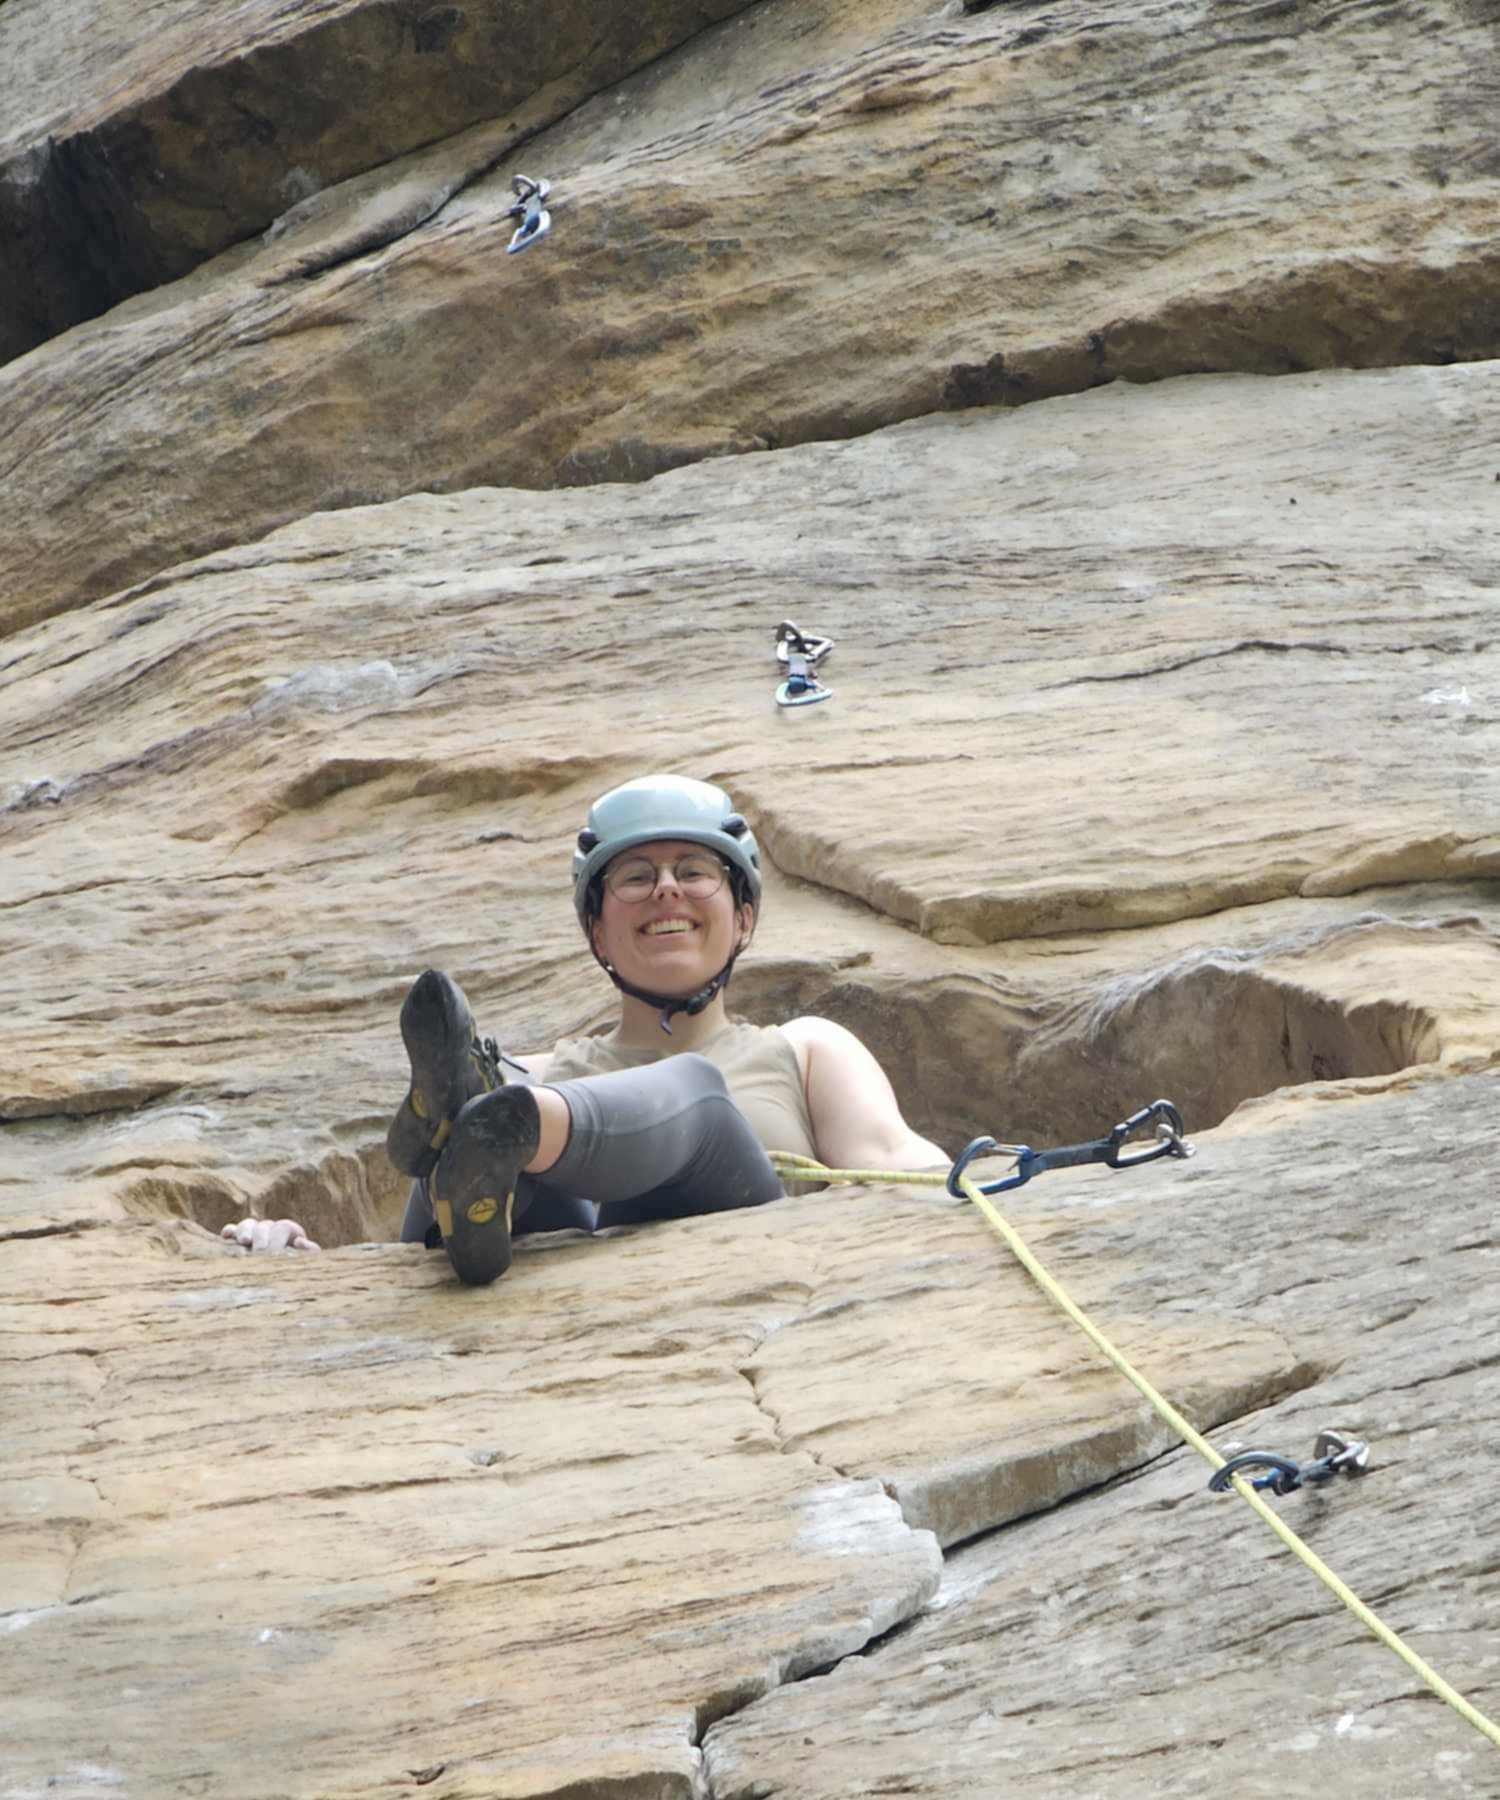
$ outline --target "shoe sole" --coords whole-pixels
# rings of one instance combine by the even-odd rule
[[[400,1029],[411,1067],[411,1085],[387,1134],[387,1153],[398,1170],[421,1179],[429,1175],[439,1159],[460,1109],[479,1090],[470,1048],[475,1036],[472,1016],[459,988],[442,971],[428,970],[413,984],[401,1008]]]
[[[534,1094],[526,1087],[509,1086],[472,1099],[463,1109],[447,1145],[430,1191],[434,1211],[453,1270],[467,1285],[488,1285],[505,1272],[512,1262],[512,1229],[516,1187],[523,1167],[537,1149],[540,1117]]]

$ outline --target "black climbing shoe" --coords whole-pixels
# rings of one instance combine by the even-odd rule
[[[428,1176],[435,1166],[458,1115],[466,1101],[503,1085],[499,1054],[493,1040],[479,1041],[467,1002],[458,986],[442,971],[427,970],[412,986],[401,1009],[400,1027],[411,1066],[411,1086],[387,1133],[387,1153],[398,1171],[420,1178]]]
[[[511,1236],[515,1191],[521,1170],[534,1154],[539,1140],[540,1112],[533,1091],[523,1086],[508,1086],[475,1098],[462,1109],[428,1186],[434,1213],[451,1263],[462,1281],[471,1285],[486,1285],[505,1272],[511,1261]]]

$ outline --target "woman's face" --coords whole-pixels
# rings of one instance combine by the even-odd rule
[[[753,908],[736,910],[732,884],[726,871],[718,891],[701,898],[690,892],[694,866],[723,867],[721,860],[702,847],[678,840],[659,840],[622,853],[606,868],[600,912],[590,928],[595,952],[630,984],[675,998],[688,996],[716,976],[751,932]],[[654,866],[651,883],[633,882],[618,894],[610,884],[625,875],[644,875],[647,862]]]

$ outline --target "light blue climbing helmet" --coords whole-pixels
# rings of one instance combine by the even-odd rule
[[[693,1016],[707,1008],[731,978],[738,947],[715,977],[689,997],[669,996],[634,986],[623,978],[594,948],[590,926],[600,909],[603,874],[609,863],[625,851],[655,841],[680,841],[703,846],[720,856],[728,867],[736,905],[753,904],[758,910],[762,889],[758,846],[746,820],[735,810],[728,793],[713,784],[674,775],[654,775],[633,779],[601,796],[590,809],[586,826],[579,834],[573,857],[574,908],[597,959],[619,991],[659,1008],[662,1031],[671,1034],[671,1017],[680,1012]]]
[[[579,834],[573,857],[574,908],[585,931],[599,910],[599,889],[605,868],[619,854],[652,841],[671,840],[702,845],[719,855],[729,867],[737,904],[759,904],[762,888],[759,853],[754,834],[725,791],[710,783],[674,775],[653,775],[633,779],[609,791],[591,805],[586,826]]]

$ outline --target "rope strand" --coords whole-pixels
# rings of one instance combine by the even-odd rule
[[[1139,1391],[1161,1418],[1214,1469],[1222,1468],[1226,1460],[1110,1342],[1034,1255],[1019,1234],[966,1174],[958,1184],[1035,1283],[1085,1334],[1112,1366]],[[1392,1630],[1315,1554],[1241,1475],[1231,1476],[1232,1486],[1278,1536],[1380,1642],[1393,1651],[1424,1684],[1499,1749],[1500,1727],[1463,1697]],[[831,1170],[810,1158],[774,1152],[770,1159],[784,1180],[839,1184],[886,1183],[946,1187],[948,1175],[929,1171]]]

